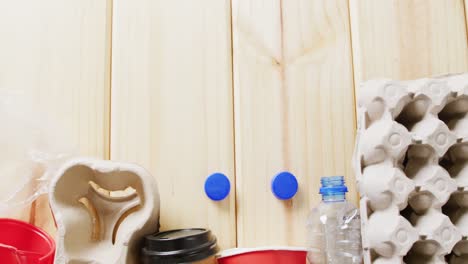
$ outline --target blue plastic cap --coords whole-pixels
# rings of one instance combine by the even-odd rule
[[[342,176],[333,176],[329,177],[323,177],[321,178],[321,182],[322,186],[319,193],[323,195],[337,195],[344,194],[349,191],[348,190],[345,184],[344,177]]]
[[[204,187],[205,192],[208,197],[212,200],[216,201],[220,201],[224,199],[229,195],[231,187],[230,182],[228,178],[225,174],[221,173],[216,173],[212,174],[206,179]]]
[[[278,174],[272,179],[271,188],[273,193],[278,199],[283,200],[287,200],[292,198],[297,193],[298,189],[298,183],[296,178],[292,173],[288,172],[282,172]]]

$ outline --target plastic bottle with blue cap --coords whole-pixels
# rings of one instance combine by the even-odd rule
[[[322,195],[322,202],[312,210],[308,220],[308,230],[309,246],[308,259],[311,264],[360,264],[362,260],[362,254],[360,224],[359,210],[352,204],[346,200],[346,193],[348,190],[345,184],[343,176],[334,176],[330,177],[322,177],[321,182],[322,186],[319,193]]]

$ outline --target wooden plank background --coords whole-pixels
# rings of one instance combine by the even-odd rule
[[[428,0],[396,1],[376,0],[350,0],[351,14],[354,66],[354,74],[356,83],[366,80],[376,78],[414,79],[420,77],[462,72],[467,71],[467,41],[464,3],[460,0],[450,1]]]
[[[224,172],[234,185],[234,156],[230,14],[230,5],[228,0],[214,0],[192,1],[116,0],[114,4],[113,31],[112,84],[111,159],[136,162],[148,168],[158,181],[161,200],[161,229],[169,229],[187,227],[210,227],[217,236],[221,247],[233,247],[236,243],[235,220],[235,194],[220,202],[208,201],[203,188],[205,179],[211,172]]]
[[[136,162],[148,168],[158,181],[161,194],[162,229],[195,226],[211,227],[218,236],[222,247],[278,245],[304,245],[306,214],[320,199],[317,193],[320,177],[324,175],[345,175],[350,188],[349,199],[356,203],[357,196],[350,162],[354,144],[355,122],[354,94],[361,81],[383,77],[405,79],[468,71],[466,0],[418,0],[290,0],[204,0],[200,1],[178,0],[76,0],[12,1],[0,0],[0,90],[23,91],[34,99],[34,107],[43,109],[61,124],[80,154]],[[273,176],[284,169],[296,174],[300,185],[298,195],[290,201],[280,203],[270,192],[270,181]],[[211,172],[224,172],[230,178],[233,188],[228,199],[219,203],[208,200],[203,193],[203,182]],[[46,200],[42,198],[18,217],[54,232]]]
[[[47,113],[50,118],[58,122],[63,134],[72,141],[64,143],[76,148],[76,154],[105,158],[109,158],[110,74],[110,35],[111,1],[81,0],[46,0],[42,1],[28,0],[11,1],[0,0],[0,90],[17,92],[29,97],[36,108]],[[53,234],[55,230],[46,197],[41,197],[31,209],[27,208],[21,218],[44,228]],[[33,214],[29,215],[30,210]]]
[[[273,245],[285,244],[299,246],[305,243],[305,222],[311,207],[320,200],[318,193],[321,175],[345,175],[350,191],[348,197],[355,203],[357,198],[350,160],[353,150],[355,120],[354,115],[354,98],[350,33],[347,1],[282,1],[234,0],[233,5],[234,79],[236,122],[236,139],[238,230],[238,246]],[[269,188],[271,180],[276,174],[285,170],[292,172],[298,179],[300,190],[294,198],[288,201],[281,201],[275,198]]]

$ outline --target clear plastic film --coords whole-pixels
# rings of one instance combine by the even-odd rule
[[[58,129],[57,124],[51,121],[39,108],[37,102],[21,91],[5,92],[0,91],[0,122],[1,126],[0,139],[0,217],[20,218],[19,214],[29,205],[41,195],[47,193],[49,181],[56,168],[73,154],[73,149],[65,138],[62,129]]]

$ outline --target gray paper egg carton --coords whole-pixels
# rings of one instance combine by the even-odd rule
[[[358,186],[361,196],[360,201],[364,255],[365,264],[416,263],[468,263],[468,100],[468,74],[456,75],[407,81],[375,80],[363,83],[358,92],[358,129],[354,162]]]

